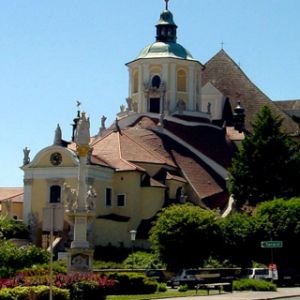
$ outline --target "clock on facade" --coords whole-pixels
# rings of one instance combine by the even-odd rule
[[[62,155],[60,153],[56,152],[55,152],[51,154],[50,159],[51,164],[55,166],[60,165],[62,161]]]

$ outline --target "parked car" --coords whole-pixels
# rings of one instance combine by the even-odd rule
[[[146,276],[158,282],[166,282],[167,280],[167,272],[165,270],[159,269],[149,269],[145,271]]]
[[[190,288],[194,288],[197,284],[203,283],[218,282],[222,281],[221,275],[218,269],[183,269],[179,272],[168,281],[168,285],[173,288],[177,287],[181,285],[186,285]]]
[[[256,279],[271,280],[272,278],[272,271],[270,272],[271,271],[267,268],[247,268],[245,277],[247,278]]]

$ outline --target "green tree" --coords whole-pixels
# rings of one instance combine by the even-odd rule
[[[159,256],[163,262],[167,264],[168,268],[176,269],[186,267],[193,267],[202,266],[205,259],[212,255],[217,248],[220,235],[220,228],[218,224],[216,215],[214,212],[202,209],[196,206],[185,204],[187,205],[173,205],[164,209],[159,216],[150,233],[150,241],[153,249]]]
[[[275,249],[273,250],[274,254],[274,261],[283,266],[288,266],[290,265],[300,267],[300,257],[299,259],[300,246],[298,242],[300,238],[300,198],[293,198],[288,200],[282,199],[278,199],[260,204],[254,216],[254,218],[260,222],[261,233],[262,238],[269,240],[271,238],[274,240],[279,240],[283,241],[283,248]],[[265,251],[268,249],[262,249],[265,261],[269,261],[269,251]]]
[[[0,216],[0,237],[3,238],[7,239],[16,238],[28,238],[29,232],[28,228],[23,222],[9,218],[8,216]]]
[[[300,195],[300,186],[297,181],[300,174],[300,161],[299,146],[295,143],[281,130],[282,120],[278,117],[273,116],[270,109],[265,105],[258,114],[253,126],[253,133],[246,136],[242,143],[242,147],[233,160],[230,170],[230,192],[234,195],[238,208],[247,202],[254,206],[259,202],[267,200],[271,200],[276,197],[288,198]]]
[[[45,263],[49,261],[49,253],[41,248],[32,245],[28,246],[19,247],[10,241],[4,240],[0,242],[0,278],[7,277],[14,275],[16,271],[27,267],[31,267],[34,264],[38,264]]]
[[[224,218],[220,219],[220,226],[222,230],[222,240],[220,241],[221,247],[219,247],[220,251],[219,256],[224,260],[229,260],[231,263],[233,265],[245,267],[251,267],[252,262],[255,251],[259,250],[259,242],[256,235],[257,229],[256,219],[244,213],[236,213]]]

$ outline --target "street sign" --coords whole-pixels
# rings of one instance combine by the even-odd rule
[[[282,248],[283,246],[283,242],[281,241],[261,241],[261,248]]]

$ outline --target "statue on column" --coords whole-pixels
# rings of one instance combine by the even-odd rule
[[[30,148],[29,150],[26,146],[23,150],[24,156],[23,160],[23,164],[24,166],[30,163],[30,156],[29,158]]]
[[[86,203],[86,209],[90,211],[95,209],[95,199],[97,195],[95,189],[91,186],[89,186],[89,189],[88,189],[85,201]]]
[[[86,118],[86,116],[84,112],[82,112],[81,117],[78,123],[76,132],[76,136],[75,140],[78,145],[88,145],[90,141],[90,130],[89,132],[90,127],[90,123],[89,118]]]
[[[69,211],[76,209],[78,205],[77,200],[78,195],[76,190],[71,188],[68,184],[65,183],[63,189],[63,201],[65,205],[66,210]]]

